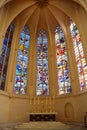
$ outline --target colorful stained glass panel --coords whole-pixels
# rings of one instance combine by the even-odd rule
[[[84,53],[82,45],[82,43],[81,39],[80,34],[76,25],[71,19],[70,21],[70,29],[72,38],[73,44],[75,55],[77,66],[79,79],[80,85],[81,86],[80,89],[83,90],[85,88],[87,88],[87,65],[85,60]]]
[[[37,53],[37,74],[36,89],[36,95],[45,96],[49,95],[49,91],[48,78],[48,42],[46,34],[47,33],[43,30],[42,29],[39,33],[38,38]]]
[[[17,60],[16,69],[16,75],[15,80],[14,93],[17,94],[26,94],[27,86],[27,80],[28,66],[28,61],[29,53],[30,39],[30,31],[28,27],[26,26],[25,26],[20,35],[19,47],[18,52]]]
[[[61,26],[57,26],[56,30],[55,31],[55,35],[56,49],[56,55],[57,61],[58,75],[58,84],[59,88],[58,86],[59,91],[59,95],[60,94],[70,93],[71,91],[71,90],[70,75],[68,63],[67,53],[65,39],[64,34],[62,30]]]

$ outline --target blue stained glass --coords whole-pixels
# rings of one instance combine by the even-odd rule
[[[71,91],[70,75],[69,71],[68,62],[67,54],[65,40],[64,34],[62,30],[61,26],[57,26],[57,28],[55,30],[55,35],[56,49],[56,55],[57,61],[58,75],[58,84],[59,88],[58,86],[59,94],[61,94],[70,93]]]
[[[5,89],[5,84],[7,71],[9,58],[11,46],[12,40],[14,29],[14,24],[10,24],[6,32],[2,47],[2,50],[0,54],[0,80],[1,78],[0,85],[0,89],[3,90]]]
[[[29,43],[28,45],[29,41],[28,41],[26,42],[25,43],[25,48],[28,49],[29,47]]]
[[[84,54],[82,43],[79,31],[76,24],[74,24],[76,23],[71,20],[70,21],[70,29],[72,38],[73,44],[75,55],[77,66],[79,79],[80,85],[80,89],[82,90],[87,88],[87,66]]]
[[[22,39],[25,38],[25,32],[21,32],[20,36],[20,40],[24,40]]]
[[[26,94],[27,86],[27,79],[28,65],[29,50],[30,40],[30,31],[28,27],[26,26],[25,26],[20,35],[19,47],[18,52],[17,60],[16,71],[15,81],[14,88],[14,93],[17,94]]]
[[[49,91],[48,78],[48,42],[46,34],[47,33],[43,30],[41,30],[38,35],[38,39],[37,52],[37,74],[36,89],[36,95],[39,96],[40,95],[41,96],[45,96],[49,95]]]

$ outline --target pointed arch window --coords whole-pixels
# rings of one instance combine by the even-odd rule
[[[64,94],[72,92],[71,91],[71,90],[70,75],[68,63],[68,60],[66,46],[65,39],[63,31],[60,25],[58,25],[55,30],[55,36],[56,50],[57,65],[58,71],[58,84],[59,88],[58,86],[59,92],[59,94]]]
[[[20,38],[18,50],[17,60],[16,67],[16,74],[15,78],[14,91],[15,94],[26,94],[27,86],[27,81],[28,67],[28,60],[29,54],[30,40],[30,31],[28,27],[29,26],[25,26],[20,35]]]
[[[82,43],[79,31],[76,24],[71,20],[70,21],[70,29],[72,38],[73,44],[75,55],[76,62],[78,71],[78,75],[80,84],[80,90],[82,90],[86,88],[87,88],[87,65],[85,60],[84,53],[82,45]]]
[[[5,90],[5,85],[7,72],[8,64],[10,53],[12,41],[14,30],[14,24],[10,24],[6,32],[2,47],[2,50],[0,54],[0,88],[1,90]]]
[[[38,39],[37,52],[37,72],[36,87],[36,95],[45,96],[49,95],[49,91],[48,78],[48,42],[47,35],[45,31],[45,30],[42,29],[42,31],[41,29],[38,35]]]

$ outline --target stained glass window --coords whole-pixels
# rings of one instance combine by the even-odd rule
[[[5,89],[5,84],[7,71],[9,58],[11,48],[12,38],[13,38],[14,26],[12,23],[8,28],[6,32],[2,47],[2,50],[0,54],[0,89],[3,90]]]
[[[66,46],[64,34],[62,29],[61,26],[57,26],[55,30],[55,35],[56,49],[56,55],[57,61],[58,75],[58,84],[59,88],[58,86],[59,91],[59,95],[60,94],[70,93],[71,91],[70,75],[68,64],[68,60]]]
[[[28,66],[28,62],[29,52],[30,38],[30,31],[28,27],[26,26],[25,26],[20,35],[20,38],[19,45],[17,58],[16,69],[16,74],[15,78],[14,91],[15,94],[26,94],[27,86],[27,80]]]
[[[40,30],[39,35],[38,33],[38,38],[37,53],[37,73],[36,88],[36,95],[46,96],[49,95],[49,91],[48,78],[48,41],[46,33],[44,30]]]
[[[82,87],[80,87],[82,91],[84,88],[87,88],[87,65],[85,60],[84,53],[82,45],[82,41],[81,40],[80,34],[76,25],[71,19],[70,22],[70,27],[72,38],[73,44],[75,55],[77,66],[79,79],[80,85]]]

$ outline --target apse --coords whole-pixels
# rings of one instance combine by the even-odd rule
[[[0,17],[1,15],[0,24],[0,85],[0,96],[1,102],[0,106],[2,106],[0,115],[3,116],[3,120],[8,121],[16,122],[17,121],[29,121],[29,113],[33,113],[35,114],[39,113],[52,114],[56,115],[56,121],[78,121],[83,122],[83,115],[86,111],[87,107],[85,99],[86,99],[87,87],[87,41],[87,26],[86,28],[87,20],[87,16],[86,1],[76,0],[24,0],[11,0],[5,1],[0,0]],[[70,113],[71,109],[73,111]],[[2,122],[1,118],[0,122]]]

